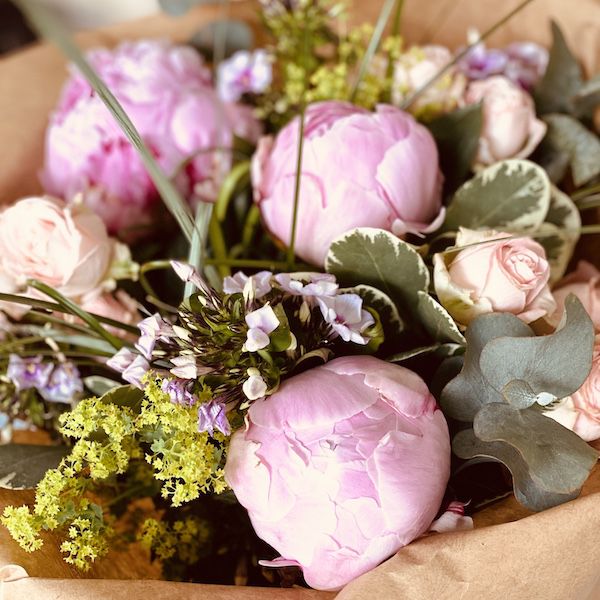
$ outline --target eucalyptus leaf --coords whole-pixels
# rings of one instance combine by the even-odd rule
[[[453,190],[462,183],[470,171],[476,155],[483,120],[481,104],[473,104],[440,116],[429,122],[427,126],[435,139],[438,149],[440,160],[440,165],[445,177],[445,184],[448,189]]]
[[[600,74],[584,83],[578,91],[574,98],[575,110],[575,114],[578,118],[591,120],[593,118],[595,111],[600,104]]]
[[[485,442],[477,438],[471,428],[458,433],[453,440],[452,447],[455,454],[461,458],[470,460],[481,458],[502,463],[510,470],[513,477],[513,486],[516,499],[527,508],[534,511],[541,511],[574,499],[579,495],[580,489],[567,493],[559,493],[553,492],[541,486],[539,482],[532,477],[526,462],[515,448],[504,442]]]
[[[600,138],[571,116],[559,114],[549,114],[542,117],[548,126],[547,138],[551,144],[568,154],[575,186],[580,187],[600,175]]]
[[[94,375],[83,378],[83,382],[86,388],[90,390],[96,396],[100,397],[117,387],[119,387],[123,384],[114,380],[101,376]]]
[[[501,391],[503,386],[495,387],[490,385],[485,378],[480,367],[479,359],[483,350],[490,341],[510,335],[510,339],[521,338],[528,338],[534,334],[530,328],[517,318],[509,314],[495,313],[478,317],[470,324],[465,333],[467,343],[463,367],[460,373],[445,386],[442,392],[440,401],[445,414],[458,420],[468,422],[472,421],[480,408],[487,403],[504,401]]]
[[[582,86],[583,81],[581,68],[576,58],[569,48],[559,26],[553,20],[552,25],[552,33],[553,41],[549,56],[549,62],[544,76],[534,91],[534,97],[536,104],[537,114],[544,114],[556,112],[571,113],[574,108],[574,98]]]
[[[550,203],[550,181],[545,171],[539,166],[527,160],[509,159],[495,164],[485,169],[460,187],[454,196],[448,209],[441,231],[457,230],[460,226],[471,229],[532,230],[540,226],[546,216]]]
[[[227,19],[213,21],[207,24],[193,35],[189,43],[195,47],[203,54],[212,59],[215,48],[220,47],[224,56],[228,56],[240,50],[248,50],[253,47],[254,37],[253,32],[247,24],[239,20]]]
[[[449,341],[461,344],[465,344],[465,339],[453,319],[444,307],[443,307],[426,292],[420,290],[417,294],[417,312],[425,328],[434,340],[443,341]]]
[[[326,260],[326,271],[335,275],[338,282],[345,286],[368,285],[382,291],[398,306],[407,310],[416,303],[419,291],[428,290],[430,279],[429,272],[420,255],[408,244],[387,231],[373,228],[355,228],[332,241]]]
[[[63,458],[69,454],[69,448],[65,446],[51,446],[9,444],[0,446],[0,488],[17,490],[34,488],[44,476],[47,471],[57,467]]]
[[[537,396],[533,391],[530,385],[526,381],[520,380],[512,380],[502,388],[502,395],[512,408],[523,409],[528,408],[534,404],[535,404]]]
[[[108,404],[112,404],[123,407],[129,407],[135,412],[139,411],[144,395],[143,391],[131,385],[122,385],[106,392],[101,398],[102,402]]]
[[[566,318],[561,328],[551,335],[528,337],[510,337],[506,335],[489,341],[482,350],[479,359],[480,370],[488,386],[500,392],[512,380],[522,380],[527,382],[535,394],[546,392],[558,398],[566,397],[579,389],[586,379],[591,369],[594,340],[594,329],[591,319],[576,296],[570,294],[565,301],[565,312]],[[516,322],[518,317],[512,317]]]

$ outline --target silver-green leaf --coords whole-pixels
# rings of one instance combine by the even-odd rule
[[[465,343],[465,338],[457,327],[456,323],[444,307],[443,307],[426,292],[420,291],[417,294],[417,312],[426,330],[434,340],[441,341],[448,341],[463,344]]]
[[[47,470],[57,467],[62,459],[70,452],[66,446],[50,446],[9,444],[0,446],[0,488],[17,490],[34,488],[44,476]]]

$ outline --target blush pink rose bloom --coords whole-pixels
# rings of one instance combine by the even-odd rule
[[[478,151],[475,162],[481,165],[489,165],[502,160],[512,158],[525,158],[531,154],[545,135],[547,127],[544,122],[536,118],[535,107],[531,96],[519,86],[503,76],[498,75],[482,80],[472,82],[467,88],[463,101],[465,105],[483,103],[483,126],[479,141]]]
[[[477,244],[454,253],[438,254],[434,255],[434,287],[440,302],[460,326],[466,326],[478,316],[493,312],[508,312],[529,323],[553,313],[557,307],[548,285],[550,270],[544,248],[532,239],[524,237],[511,239],[509,234],[492,231],[474,231],[461,228],[456,239],[456,247]]]
[[[97,49],[88,53],[88,59],[119,101],[166,174],[174,174],[185,159],[193,158],[178,174],[175,181],[182,194],[191,199],[214,200],[223,177],[230,167],[234,134],[256,141],[260,133],[260,126],[247,107],[220,101],[212,85],[210,73],[197,53],[190,47],[172,45],[168,41],[144,40],[124,43],[113,50]],[[159,199],[156,190],[139,157],[101,101],[78,71],[72,68],[57,108],[51,118],[46,136],[45,159],[42,182],[49,193],[71,200],[80,192],[86,201],[103,219],[112,233],[149,223]]]
[[[577,266],[577,269],[561,280],[553,291],[553,295],[557,304],[557,308],[551,319],[553,324],[558,325],[563,314],[565,299],[570,293],[575,294],[582,303],[592,320],[596,331],[600,331],[600,271],[593,265],[585,261],[580,261]]]
[[[431,134],[410,115],[392,106],[380,105],[374,113],[345,102],[330,101],[311,104],[306,110],[299,208],[295,249],[299,257],[313,264],[322,265],[331,242],[338,236],[355,227],[373,227],[386,229],[398,235],[433,231],[442,223],[443,213],[441,202],[441,175],[439,170],[437,149]],[[290,243],[298,146],[299,118],[295,118],[281,130],[275,139],[263,138],[253,159],[252,176],[255,198],[267,229],[286,246]]]
[[[368,356],[343,357],[288,379],[274,395],[254,402],[249,409],[247,429],[233,434],[225,468],[225,477],[240,502],[248,511],[256,533],[283,555],[283,564],[296,564],[302,567],[307,583],[317,589],[335,590],[371,569],[428,530],[440,507],[449,476],[450,448],[448,428],[443,415],[422,379],[411,370]]]
[[[6,290],[14,291],[25,286],[28,279],[37,279],[51,286],[68,298],[77,299],[97,289],[105,278],[111,262],[115,242],[108,236],[105,225],[100,218],[84,206],[78,205],[67,206],[63,201],[46,196],[24,198],[0,213],[0,280]]]
[[[543,413],[579,435],[584,440],[590,442],[600,439],[600,336],[596,336],[592,365],[590,374],[580,389],[569,397],[561,400]]]

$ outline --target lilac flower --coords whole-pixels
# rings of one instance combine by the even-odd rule
[[[244,383],[242,387],[243,392],[248,399],[252,401],[264,397],[267,391],[267,385],[257,368],[251,368],[247,370],[248,378]]]
[[[195,404],[197,400],[196,396],[190,391],[191,386],[191,382],[184,381],[179,379],[164,379],[161,386],[162,391],[168,394],[172,403],[184,406],[191,406]]]
[[[157,313],[141,321],[138,326],[142,334],[135,346],[138,351],[148,360],[152,359],[152,354],[157,341],[166,341],[174,335],[172,326]]]
[[[225,404],[218,400],[213,399],[206,403],[201,404],[198,409],[198,430],[201,432],[207,432],[212,437],[215,429],[226,435],[230,435],[231,431],[230,423],[227,418]]]
[[[331,325],[334,334],[338,335],[346,342],[350,341],[357,344],[365,345],[369,342],[369,338],[361,335],[363,331],[374,324],[374,319],[368,311],[362,309],[362,298],[355,294],[342,294],[332,298],[319,298],[319,304],[324,320]]]
[[[268,271],[263,271],[251,276],[247,276],[241,271],[230,277],[226,277],[223,282],[223,291],[227,294],[243,293],[245,298],[251,297],[259,299],[267,295],[272,289],[271,283],[272,273]]]
[[[258,309],[247,314],[245,320],[249,328],[247,334],[247,338],[244,347],[246,351],[253,352],[260,350],[268,346],[270,342],[269,334],[273,332],[280,324],[278,319],[270,305],[268,304]]]
[[[219,65],[217,73],[217,89],[219,97],[225,102],[237,102],[243,94],[248,93],[260,94],[268,88],[272,80],[272,66],[269,54],[263,48],[252,52],[242,50],[235,53],[229,59],[222,61]]]
[[[275,279],[283,290],[292,295],[303,296],[309,298],[315,298],[335,296],[339,287],[334,276],[330,274],[322,273],[282,273],[275,276]]]
[[[76,395],[83,392],[83,383],[77,368],[72,362],[66,362],[58,365],[54,368],[46,384],[38,389],[42,397],[47,401],[51,402],[70,403]]]
[[[38,356],[30,358],[22,358],[15,354],[10,354],[7,372],[7,376],[15,386],[18,391],[33,388],[41,389],[47,385],[53,366],[51,363],[44,363],[42,357]]]

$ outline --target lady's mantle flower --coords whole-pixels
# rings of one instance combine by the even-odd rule
[[[198,430],[202,432],[206,431],[212,437],[215,429],[226,435],[230,435],[231,429],[226,413],[226,408],[223,402],[214,399],[202,404],[198,407]]]
[[[333,332],[337,336],[339,336],[346,342],[350,341],[354,343],[365,345],[369,343],[369,338],[362,335],[365,330],[373,325],[375,321],[372,315],[367,311],[362,309],[362,299],[357,294],[342,294],[332,298],[319,298],[319,305],[325,321],[330,324]]]
[[[245,51],[238,51],[230,58],[220,63],[217,74],[217,91],[222,101],[229,102],[235,102],[240,99],[243,94],[248,93],[260,94],[268,88],[272,80],[272,66],[270,56],[265,50],[260,49],[253,52]]]
[[[249,313],[245,316],[245,320],[249,328],[247,334],[247,338],[243,348],[249,352],[254,352],[263,349],[269,345],[270,341],[269,334],[273,332],[280,324],[278,319],[270,305],[266,305],[256,310]]]

